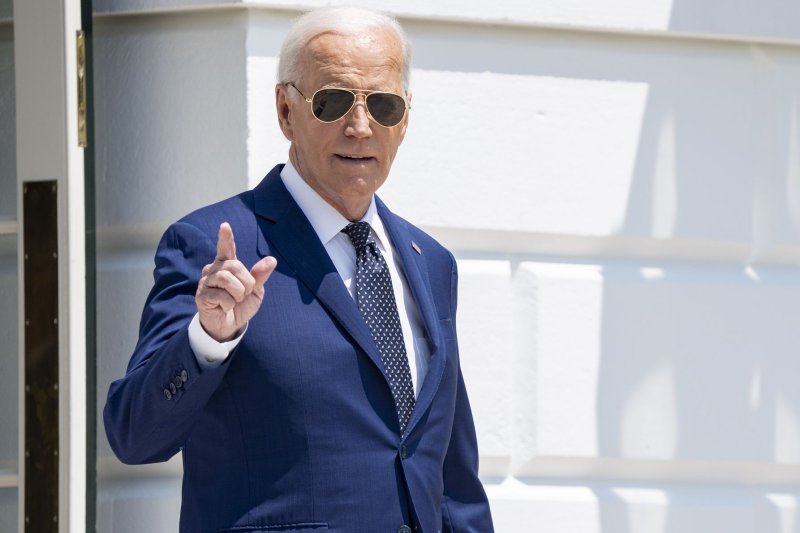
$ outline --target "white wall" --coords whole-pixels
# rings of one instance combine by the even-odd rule
[[[457,254],[461,275],[459,333],[464,370],[479,433],[481,466],[499,532],[654,533],[779,533],[800,531],[800,390],[797,386],[800,307],[800,29],[796,2],[773,0],[760,3],[676,0],[526,3],[507,0],[499,2],[360,2],[397,11],[415,46],[411,127],[381,196],[398,212],[429,230]],[[287,0],[193,10],[182,0],[96,0],[96,86],[99,230],[100,410],[110,380],[122,374],[135,340],[140,309],[150,283],[152,249],[166,224],[195,207],[254,185],[275,163],[285,160],[287,146],[277,128],[272,96],[278,46],[299,3]],[[99,531],[142,531],[175,531],[179,501],[179,466],[127,468],[115,463],[101,432]]]
[[[17,284],[16,237],[12,235],[0,235],[0,302],[4,302],[0,309],[0,337],[3,341],[0,347],[0,428],[5,428],[0,433],[0,474],[16,473],[18,455],[17,429],[18,419],[18,364],[17,360],[18,338],[18,326],[16,302],[18,293]]]

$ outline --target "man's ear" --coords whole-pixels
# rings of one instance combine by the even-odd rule
[[[412,93],[406,92],[406,97],[408,104],[408,109],[401,125],[401,144],[404,137],[407,129],[410,116],[411,108]]]
[[[287,139],[291,142],[293,141],[293,137],[292,118],[288,90],[288,86],[280,83],[275,85],[276,109],[280,128]]]

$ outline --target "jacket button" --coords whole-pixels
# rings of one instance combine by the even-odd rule
[[[177,390],[177,389],[174,383],[170,383],[169,385],[169,389],[172,395],[176,394]]]
[[[180,388],[182,387],[184,382],[182,380],[180,376],[176,376],[173,381],[174,385],[178,388]]]
[[[399,451],[401,460],[402,459],[406,459],[407,455],[407,448],[405,444],[401,445],[401,446]],[[406,527],[408,526],[403,526]],[[410,533],[410,529],[409,532]]]
[[[172,398],[172,394],[170,390],[166,388],[163,391],[164,395],[167,400],[171,400]]]
[[[412,531],[410,527],[404,524],[398,529],[398,533],[412,533]]]
[[[186,382],[188,379],[188,372],[184,369],[183,369],[180,374],[180,379],[184,382]]]

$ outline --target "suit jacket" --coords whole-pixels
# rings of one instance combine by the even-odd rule
[[[473,421],[460,369],[455,323],[457,277],[455,260],[449,252],[423,232],[392,213],[378,200],[379,214],[401,260],[403,270],[424,321],[431,352],[430,365],[405,434],[401,436],[396,410],[380,357],[369,330],[313,228],[281,182],[279,165],[253,190],[196,211],[169,227],[156,250],[155,284],[146,301],[140,328],[140,337],[125,377],[111,384],[104,413],[107,436],[118,459],[130,464],[165,461],[182,449],[184,469],[180,532],[280,532],[393,533],[414,522],[423,532],[493,532],[487,498],[477,477],[478,455]],[[279,266],[266,283],[264,301],[239,345],[219,368],[200,367],[188,342],[187,326],[196,311],[194,296],[203,266],[214,261],[219,224],[228,220],[236,238],[237,257],[248,267],[267,255],[275,256]]]

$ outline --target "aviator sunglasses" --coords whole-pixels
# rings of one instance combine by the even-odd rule
[[[321,122],[330,123],[338,120],[345,116],[355,105],[358,93],[364,95],[366,108],[370,117],[380,125],[388,128],[395,126],[401,122],[409,107],[405,97],[397,94],[388,92],[341,88],[323,88],[316,91],[311,98],[307,98],[293,82],[288,81],[286,85],[293,87],[311,106],[312,114]]]

